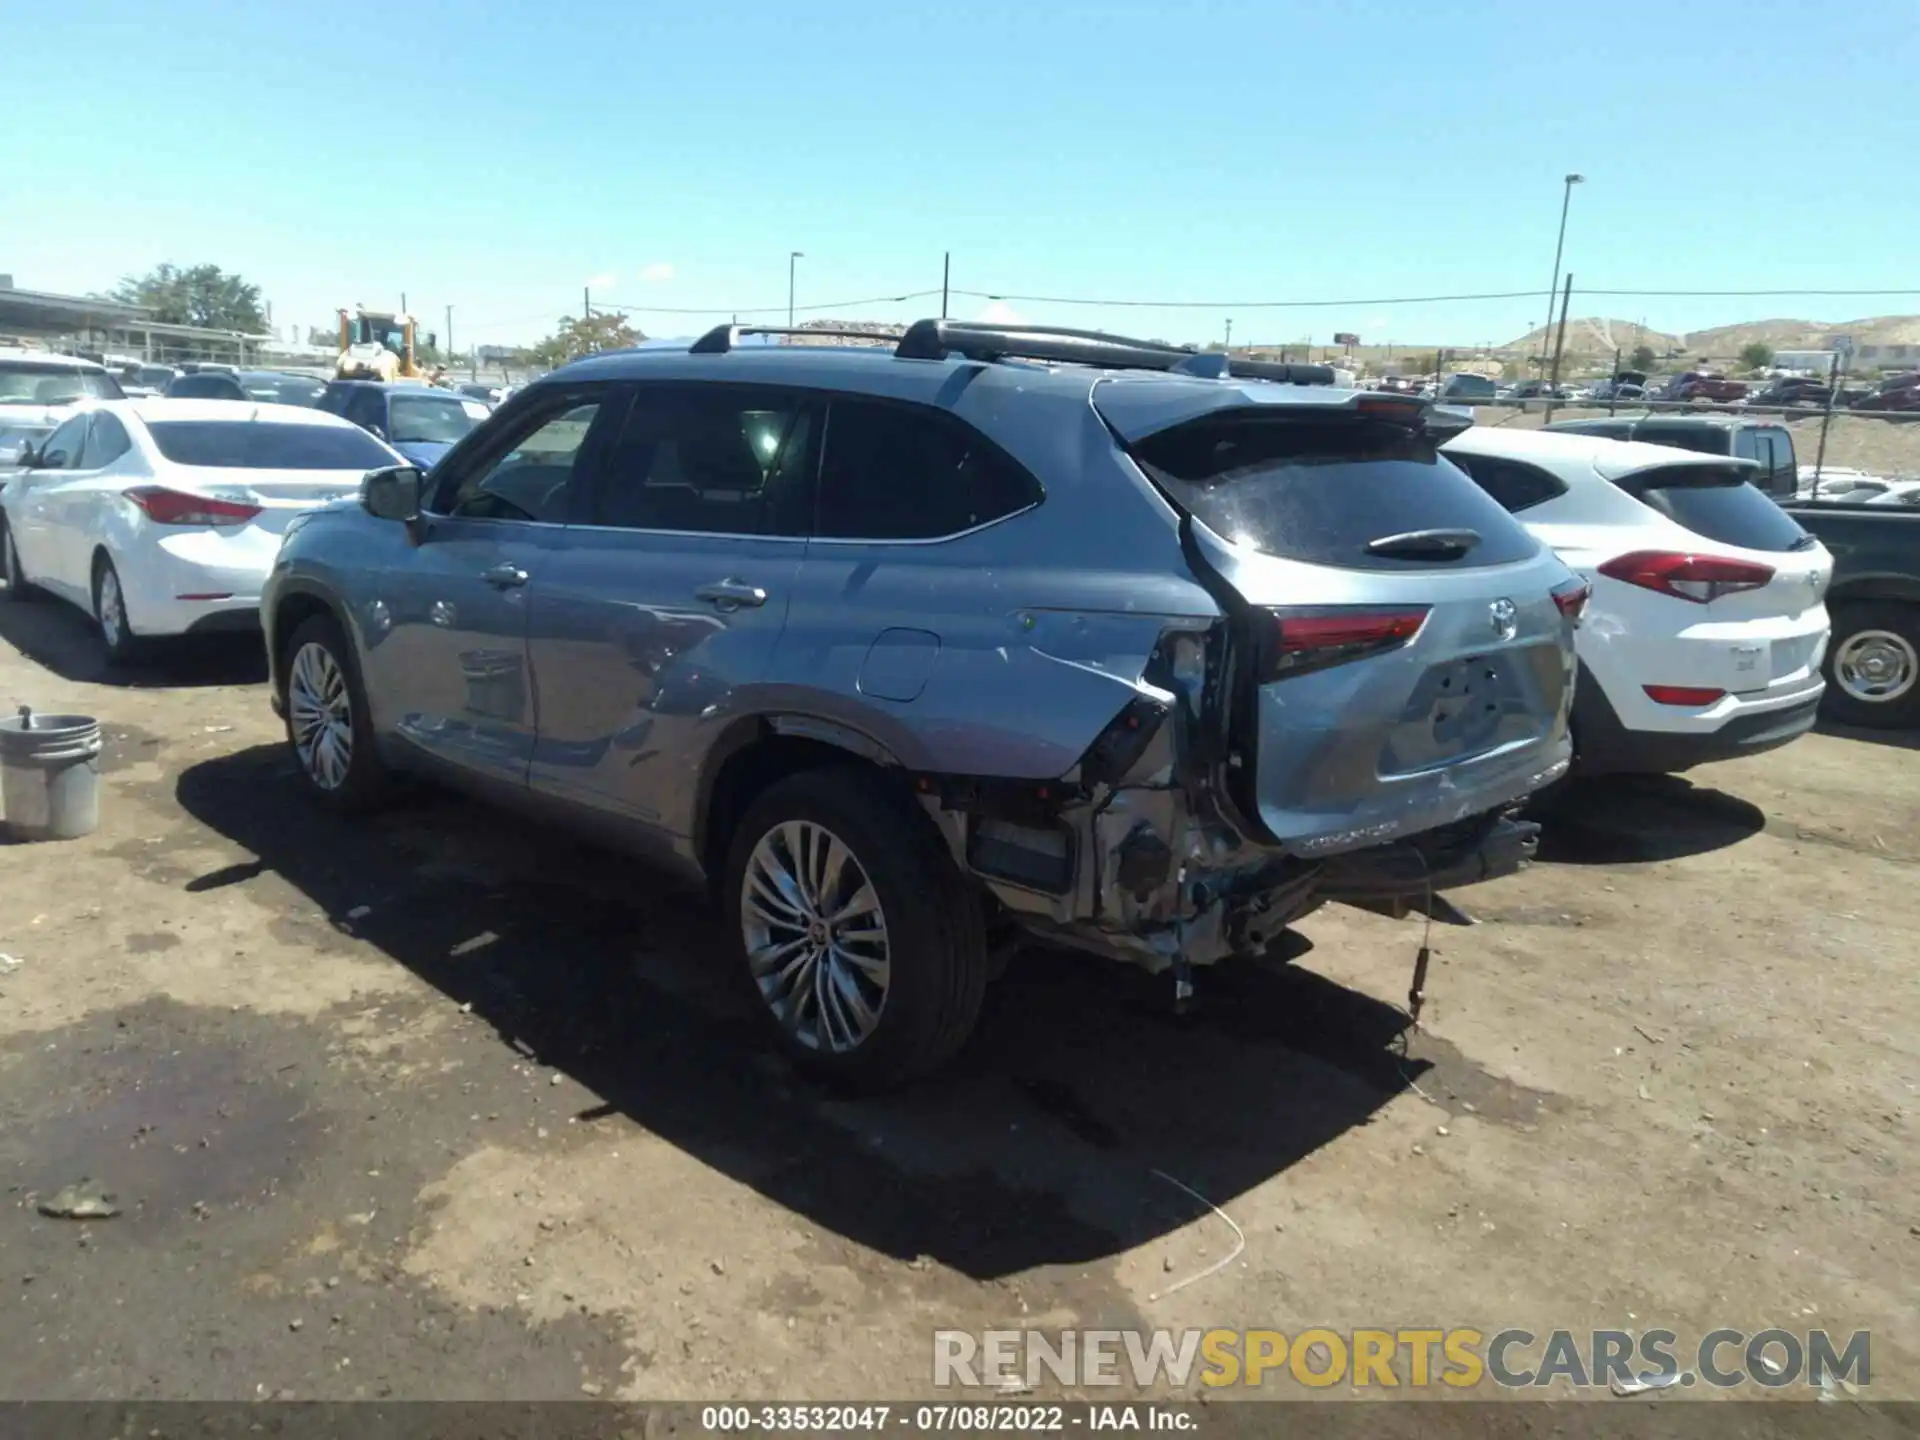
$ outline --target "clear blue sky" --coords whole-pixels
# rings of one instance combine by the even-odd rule
[[[596,299],[706,312],[634,316],[651,335],[685,334],[748,306],[785,311],[789,250],[800,250],[798,300],[805,305],[939,288],[942,250],[952,250],[955,288],[1004,294],[1236,302],[1184,311],[1008,303],[1020,317],[1180,339],[1291,340],[1348,328],[1375,342],[1508,340],[1541,321],[1544,299],[1257,310],[1245,302],[1546,290],[1564,173],[1579,171],[1566,250],[1577,287],[1692,290],[1918,287],[1920,4],[1888,0],[1829,6],[1774,0],[1566,4],[1530,0],[1088,4],[1075,0],[567,0],[402,0],[377,6],[289,0],[77,0],[29,7],[7,25],[8,205],[0,267],[31,289],[91,291],[161,261],[217,263],[261,284],[278,323],[326,324],[339,304],[409,304],[438,327],[450,304],[459,342],[537,338],[594,283]],[[1832,319],[1920,310],[1920,297],[1576,298],[1575,314],[1611,314],[1673,331],[1778,315]],[[938,296],[835,313],[886,320],[937,312]],[[953,313],[978,316],[991,302],[967,296]]]

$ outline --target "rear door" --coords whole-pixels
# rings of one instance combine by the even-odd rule
[[[661,384],[632,386],[630,408],[578,519],[546,563],[535,597],[529,644],[538,687],[539,735],[530,777],[534,790],[580,803],[665,841],[682,829],[706,747],[737,712],[736,691],[765,680],[785,622],[808,531],[822,407],[805,393],[758,386]]]
[[[40,463],[17,476],[12,482],[7,510],[21,567],[29,578],[78,603],[82,603],[64,571],[56,519],[59,502],[58,487],[71,478],[81,461],[90,417],[83,413],[66,419],[37,447]]]
[[[1578,586],[1564,566],[1436,450],[1412,411],[1397,402],[1330,396],[1326,408],[1297,403],[1242,404],[1150,429],[1118,387],[1096,389],[1096,402],[1121,431],[1140,466],[1189,519],[1190,553],[1236,620],[1233,744],[1241,759],[1243,810],[1253,806],[1277,840],[1300,853],[1323,854],[1382,842],[1499,807],[1551,779],[1569,753],[1566,725],[1572,687],[1571,626],[1552,592]]]

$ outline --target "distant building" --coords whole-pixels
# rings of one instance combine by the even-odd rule
[[[1920,368],[1920,344],[1869,344],[1856,346],[1852,353],[1852,365],[1858,369],[1901,370]]]

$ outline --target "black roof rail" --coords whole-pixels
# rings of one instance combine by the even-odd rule
[[[1087,364],[1115,368],[1135,368],[1174,371],[1201,354],[1194,350],[1093,331],[1058,327],[994,324],[928,319],[910,325],[894,351],[898,359],[945,359],[952,355],[984,361],[1012,358]]]
[[[1199,350],[1093,331],[1059,327],[998,325],[925,319],[910,326],[894,351],[897,358],[943,359],[955,353],[977,361],[1016,358],[1086,364],[1108,368],[1147,369],[1207,378],[1245,377],[1297,384],[1332,385],[1336,377],[1327,365],[1267,362],[1233,359],[1224,352]]]
[[[750,335],[765,335],[855,338],[873,342],[890,343],[896,338],[889,334],[850,328],[826,327],[788,327],[719,325],[706,332],[689,347],[689,354],[714,354],[727,353],[737,348],[742,337]]]

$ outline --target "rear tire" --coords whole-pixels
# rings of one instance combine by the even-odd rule
[[[955,865],[935,829],[875,773],[838,766],[796,774],[773,784],[751,804],[732,837],[722,884],[724,919],[736,973],[771,1038],[798,1068],[856,1090],[875,1091],[895,1087],[946,1062],[965,1044],[977,1021],[990,969],[980,898]]]
[[[282,671],[286,676],[285,714],[288,741],[307,792],[325,807],[350,814],[376,808],[392,790],[392,775],[376,748],[367,701],[355,655],[340,626],[331,615],[316,615],[299,625],[287,642]]]
[[[1920,725],[1920,606],[1894,601],[1849,602],[1832,607],[1832,632],[1822,669],[1828,685],[1821,708],[1834,721],[1870,728],[1891,729]]]
[[[0,515],[0,578],[4,578],[6,598],[12,602],[22,602],[38,598],[40,591],[26,580],[21,570],[16,546],[4,515]]]
[[[111,558],[103,551],[95,555],[92,582],[94,613],[110,665],[134,664],[142,657],[145,647],[132,630],[127,615],[123,586]]]

